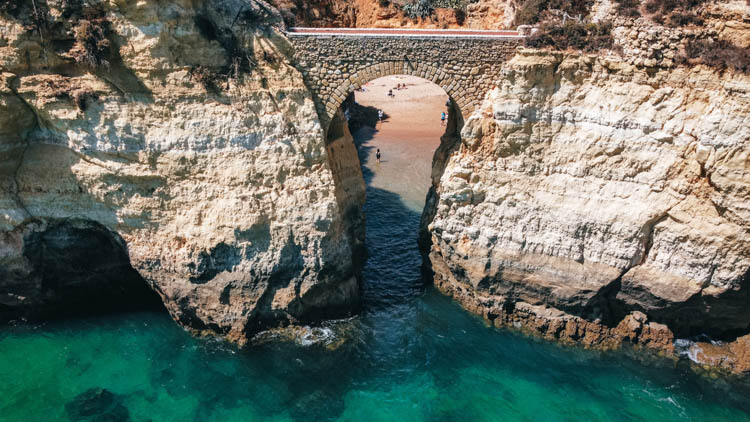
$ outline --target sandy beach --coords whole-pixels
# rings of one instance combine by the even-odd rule
[[[392,191],[400,195],[406,206],[416,212],[421,212],[430,183],[430,175],[433,155],[445,130],[440,121],[441,113],[446,110],[447,94],[438,86],[426,80],[411,76],[389,76],[374,80],[365,86],[366,92],[355,92],[355,99],[360,105],[378,108],[384,111],[386,118],[374,128],[363,127],[353,135],[360,151],[360,158],[364,167],[366,180],[371,187]],[[381,162],[377,164],[375,156],[378,147],[382,155]],[[394,89],[399,84],[406,84],[406,89]],[[387,95],[389,88],[393,90],[394,98]],[[369,179],[367,170],[372,171]]]

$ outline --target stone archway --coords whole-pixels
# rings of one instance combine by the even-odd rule
[[[519,47],[520,37],[493,33],[459,32],[446,37],[417,30],[404,34],[399,31],[378,30],[371,33],[355,33],[342,29],[325,32],[300,32],[294,31],[287,33],[293,52],[293,64],[302,74],[305,82],[311,93],[323,126],[328,127],[339,107],[349,95],[364,84],[379,77],[403,74],[421,77],[438,85],[449,95],[457,112],[462,118],[467,118],[482,102],[486,93],[502,78],[503,66]]]

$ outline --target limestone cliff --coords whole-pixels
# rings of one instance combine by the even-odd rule
[[[502,78],[462,129],[462,147],[452,155],[436,190],[435,218],[428,227],[431,237],[430,259],[436,286],[494,324],[522,327],[548,337],[600,347],[616,347],[625,341],[670,353],[683,353],[698,363],[747,373],[747,336],[730,343],[673,343],[674,337],[691,338],[699,335],[729,341],[750,332],[750,82],[749,76],[729,70],[721,71],[692,63],[689,67],[678,64],[689,40],[721,37],[746,48],[748,6],[739,2],[720,3],[703,10],[708,19],[702,27],[666,28],[642,18],[637,20],[615,17],[611,2],[601,1],[594,8],[600,18],[616,22],[613,32],[620,54],[600,52],[595,55],[533,50],[520,51],[504,68]]]
[[[117,299],[144,281],[160,295],[173,318],[192,330],[221,335],[240,343],[262,328],[292,321],[349,314],[358,307],[359,289],[352,261],[352,228],[344,221],[315,108],[298,72],[288,62],[287,43],[277,30],[283,23],[275,10],[261,1],[223,0],[196,2],[190,0],[77,2],[48,0],[34,3],[7,1],[0,22],[0,152],[0,237],[0,313],[5,318],[36,315],[65,308],[84,308],[103,301]],[[349,214],[358,212],[358,203],[344,204]],[[78,267],[60,272],[65,265]]]
[[[440,183],[436,217],[430,227],[434,240],[430,257],[436,273],[436,284],[498,324],[538,319],[530,325],[547,335],[598,344],[623,335],[607,332],[633,311],[639,312],[638,322],[654,321],[650,328],[685,337],[703,333],[728,338],[747,332],[750,321],[750,158],[750,77],[730,73],[720,76],[707,68],[664,70],[653,73],[624,63],[621,59],[528,51],[508,61],[503,78],[463,128],[461,149],[451,159]]]

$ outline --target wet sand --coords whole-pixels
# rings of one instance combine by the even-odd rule
[[[355,92],[355,99],[361,105],[382,109],[386,117],[374,128],[364,127],[354,134],[366,181],[371,188],[377,188],[393,192],[399,195],[409,209],[421,213],[430,183],[431,168],[433,155],[445,130],[440,121],[441,113],[446,110],[447,94],[438,86],[421,78],[410,76],[389,76],[374,80],[365,86],[366,92]],[[379,147],[382,155],[381,162],[377,164],[375,154]],[[396,84],[406,84],[407,89],[395,90]],[[394,97],[387,97],[388,89],[393,89]]]

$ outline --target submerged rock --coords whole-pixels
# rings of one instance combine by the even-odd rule
[[[113,393],[103,388],[92,388],[75,397],[73,400],[65,405],[66,412],[71,421],[92,422],[126,422],[131,420],[128,409],[121,403],[119,397]]]
[[[750,335],[747,335],[730,342],[696,342],[691,344],[687,352],[690,359],[694,362],[706,368],[719,368],[734,373],[750,375]]]

